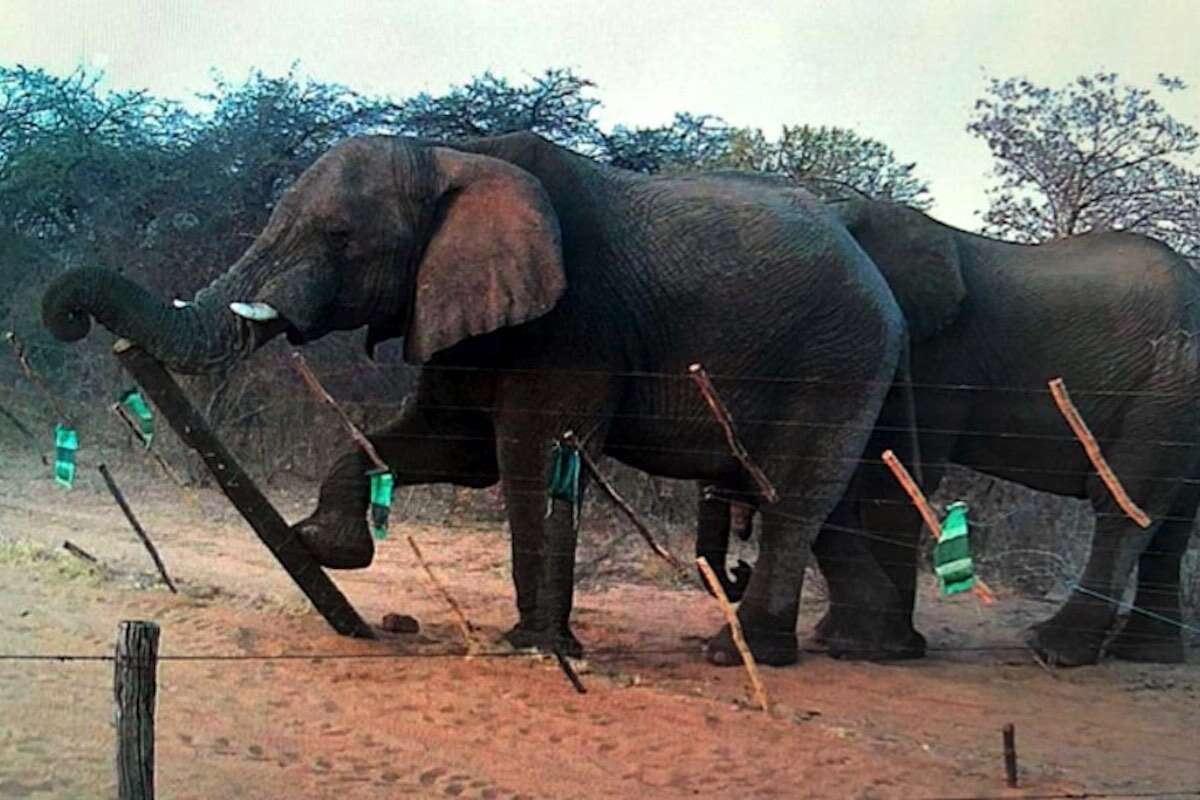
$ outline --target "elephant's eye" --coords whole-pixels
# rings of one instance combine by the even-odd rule
[[[349,246],[351,234],[349,230],[341,229],[334,229],[326,232],[325,236],[329,247],[334,252],[340,254],[345,252]]]

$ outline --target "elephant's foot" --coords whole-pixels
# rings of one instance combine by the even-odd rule
[[[1187,659],[1181,629],[1163,619],[1155,619],[1134,611],[1120,632],[1108,645],[1107,652],[1114,657],[1124,660],[1147,663],[1185,663]],[[1169,612],[1157,612],[1168,616]]]
[[[1026,644],[1051,666],[1070,667],[1094,664],[1098,662],[1108,629],[1093,626],[1070,624],[1070,616],[1060,613],[1053,618],[1029,627],[1025,638]]]
[[[785,666],[795,663],[798,659],[798,642],[795,632],[777,627],[744,627],[743,634],[756,663],[772,666]],[[717,666],[736,666],[743,663],[741,655],[733,641],[729,625],[725,625],[716,636],[709,640],[705,646],[705,655],[708,661]]]
[[[824,647],[830,657],[841,660],[857,660],[877,662],[884,662],[919,659],[925,657],[927,646],[925,637],[913,628],[910,621],[892,618],[887,615],[854,615],[829,611],[818,623],[809,640]]]
[[[529,622],[521,620],[501,637],[516,649],[537,649],[543,638],[543,632],[540,628]]]
[[[519,650],[534,649],[547,653],[558,652],[565,656],[578,659],[584,656],[584,648],[568,626],[560,627],[554,635],[548,635],[545,628],[521,621],[502,636],[510,645]]]
[[[364,515],[344,515],[318,511],[294,525],[292,529],[311,553],[322,566],[333,569],[360,569],[369,566],[373,561],[375,546]]]

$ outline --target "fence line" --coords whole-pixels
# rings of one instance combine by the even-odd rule
[[[520,375],[593,376],[598,374],[616,378],[637,378],[682,381],[689,380],[685,363],[678,372],[573,368],[536,368],[484,367],[469,365],[410,365],[406,363],[372,362],[353,367],[326,370],[322,373],[325,378],[350,376],[361,380],[365,375],[389,370],[408,371],[415,375],[424,372],[490,373],[497,375]],[[840,386],[851,387],[882,386],[945,391],[1018,393],[1050,396],[1050,390],[1042,386],[1030,386],[998,384],[944,383],[927,383],[912,381],[872,380],[849,380],[813,377],[793,377],[720,373],[709,373],[713,381],[756,383],[784,383],[820,386]],[[1071,387],[1074,396],[1115,397],[1195,398],[1195,392],[1179,392]],[[26,351],[38,350],[53,353],[59,358],[91,362],[92,354],[63,347],[25,343]]]

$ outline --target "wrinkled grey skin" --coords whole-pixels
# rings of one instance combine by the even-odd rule
[[[1159,618],[1134,612],[1107,648],[1115,656],[1138,661],[1184,661],[1179,590],[1181,568],[1200,493],[1200,276],[1167,247],[1138,236],[1114,233],[1094,234],[1037,246],[1006,244],[947,227],[912,209],[859,199],[830,204],[887,278],[910,323],[915,393],[926,494],[936,490],[947,461],[1063,496],[1089,499],[1097,516],[1096,534],[1079,587],[1055,616],[1032,627],[1028,642],[1050,662],[1065,666],[1095,663],[1116,623],[1117,604],[1097,597],[1120,598],[1135,564],[1139,567],[1135,604]],[[920,656],[925,642],[911,627],[921,520],[887,469],[875,462],[878,453],[897,442],[904,425],[896,390],[889,397],[851,486],[813,547],[830,587],[830,610],[816,631],[835,655],[882,659]],[[1154,519],[1150,529],[1140,529],[1119,508],[1094,471],[1046,389],[1048,380],[1061,376],[1127,493]],[[880,619],[855,611],[865,549],[896,586],[902,603]],[[723,563],[728,537],[728,515],[701,508],[697,548]],[[914,299],[948,286],[947,273],[958,275],[959,290],[947,298],[953,313],[934,321],[913,314]],[[869,537],[848,536],[834,525],[864,530]]]
[[[842,227],[813,198],[783,198],[768,188],[710,178],[647,177],[600,166],[527,133],[448,145],[385,137],[352,138],[331,150],[295,181],[248,252],[186,309],[173,310],[112,273],[81,271],[66,275],[46,291],[43,320],[61,339],[85,336],[90,317],[138,343],[175,370],[196,371],[231,362],[281,332],[300,342],[337,330],[368,326],[370,343],[403,335],[406,360],[423,366],[415,399],[396,422],[371,437],[401,484],[447,481],[475,487],[501,482],[510,526],[519,621],[509,641],[577,654],[581,649],[570,630],[576,533],[570,506],[558,501],[546,515],[552,441],[573,429],[595,456],[604,451],[652,475],[736,483],[740,469],[686,374],[689,363],[704,362],[736,419],[757,420],[739,431],[786,500],[763,514],[761,556],[738,612],[754,654],[766,664],[786,664],[796,660],[796,617],[809,544],[841,496],[894,377],[906,323],[883,278]],[[348,567],[362,561],[367,499],[364,457],[354,450],[338,460],[322,488],[318,509],[296,530],[323,563]],[[740,660],[725,629],[707,647],[711,662],[730,665]],[[229,303],[266,304],[279,318],[257,323],[230,314]],[[414,446],[431,436],[445,445],[435,452]],[[821,420],[811,431],[782,421]],[[770,377],[766,380],[732,380],[721,376]]]

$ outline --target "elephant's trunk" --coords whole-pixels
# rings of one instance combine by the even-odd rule
[[[128,338],[176,372],[187,373],[211,372],[226,366],[269,338],[264,326],[252,325],[237,318],[229,309],[229,303],[240,299],[229,296],[231,273],[227,273],[197,295],[195,302],[177,308],[162,302],[141,286],[110,270],[83,268],[68,272],[53,282],[42,297],[43,324],[61,341],[75,341],[88,335],[92,317],[117,336]]]

